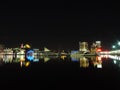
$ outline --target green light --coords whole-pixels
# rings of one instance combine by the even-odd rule
[[[118,42],[119,47],[120,46],[120,42]]]
[[[113,44],[112,48],[116,48],[115,44],[114,46]]]

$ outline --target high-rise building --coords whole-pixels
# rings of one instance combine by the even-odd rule
[[[101,51],[101,41],[97,41],[91,45],[91,53],[96,53],[97,51]]]
[[[97,48],[101,48],[101,41],[96,41],[96,46]]]
[[[88,47],[88,43],[86,42],[79,42],[79,51],[86,52],[90,51],[89,50]]]

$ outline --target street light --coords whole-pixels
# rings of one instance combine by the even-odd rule
[[[114,45],[111,47],[114,49],[117,47]]]
[[[120,42],[118,42],[119,47],[120,46]]]

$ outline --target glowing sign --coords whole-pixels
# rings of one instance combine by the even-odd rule
[[[32,50],[30,50],[26,52],[26,56],[27,60],[31,61],[34,60],[34,51]]]

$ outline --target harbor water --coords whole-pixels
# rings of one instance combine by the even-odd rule
[[[119,56],[104,55],[98,56],[88,56],[86,57],[82,56],[75,58],[68,56],[60,56],[62,57],[54,56],[49,56],[45,57],[43,56],[39,57],[35,57],[33,61],[26,60],[26,58],[22,55],[15,57],[14,57],[11,55],[7,55],[5,56],[0,58],[0,84],[1,88],[7,89],[5,88],[12,89],[34,89],[32,90],[39,89],[53,89],[57,90],[72,89],[76,90],[79,89],[104,89],[114,89],[119,87],[120,81],[120,60]]]

